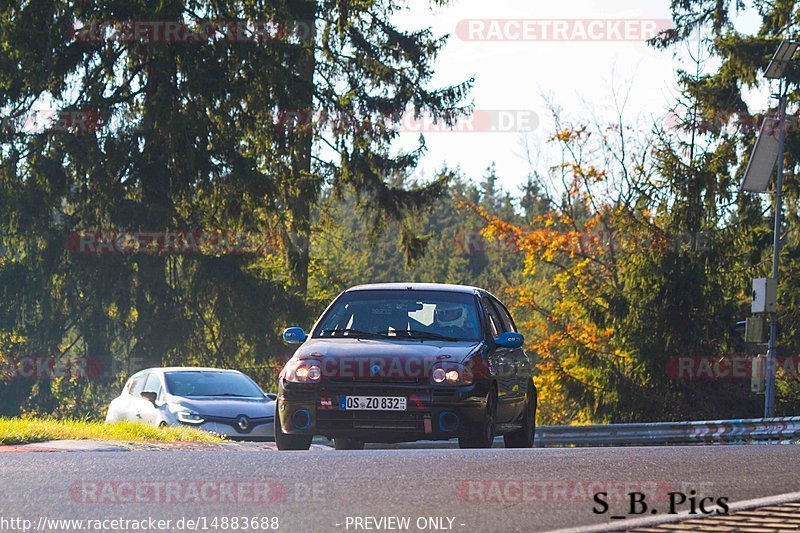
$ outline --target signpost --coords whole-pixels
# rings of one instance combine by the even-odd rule
[[[773,126],[768,127],[769,121],[765,119],[746,169],[742,185],[742,191],[764,193],[773,169],[777,162],[772,277],[768,279],[754,280],[754,296],[753,311],[770,314],[770,333],[766,360],[765,379],[765,404],[764,417],[773,417],[775,401],[776,353],[777,317],[775,305],[769,305],[770,293],[777,287],[782,217],[783,160],[786,126],[786,85],[783,78],[785,69],[791,61],[800,43],[788,41],[782,41],[775,53],[765,73],[767,79],[779,79],[780,83],[778,96],[779,100],[777,123]],[[764,293],[756,306],[757,290],[763,286]],[[774,133],[777,128],[777,139]]]

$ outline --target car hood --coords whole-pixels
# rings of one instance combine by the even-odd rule
[[[294,359],[315,359],[320,363],[322,379],[326,381],[337,382],[362,381],[367,382],[427,382],[435,365],[449,363],[462,363],[466,358],[480,349],[483,343],[470,341],[462,342],[427,340],[421,342],[417,340],[324,338],[326,339],[308,339],[295,353]],[[283,371],[289,370],[290,364]]]
[[[414,340],[350,339],[309,339],[296,351],[295,356],[299,357],[370,358],[393,358],[406,359],[415,358],[428,361],[440,359],[455,362],[462,362],[481,346],[481,342],[468,341],[460,342],[426,340],[422,342]]]
[[[194,397],[193,398],[173,396],[171,403],[175,403],[203,415],[230,418],[245,415],[250,418],[261,418],[274,416],[274,410],[275,402],[269,399],[246,398]]]

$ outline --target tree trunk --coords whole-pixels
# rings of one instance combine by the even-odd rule
[[[144,134],[143,164],[139,170],[141,189],[141,202],[147,215],[145,223],[147,227],[140,226],[137,230],[156,231],[167,229],[171,222],[172,204],[171,195],[170,150],[170,114],[173,107],[174,65],[167,52],[155,47],[149,62],[144,109],[144,122],[150,125]],[[164,357],[168,353],[172,318],[169,290],[166,280],[166,257],[159,255],[140,252],[136,257],[138,276],[135,303],[138,314],[135,331],[136,342],[128,365],[131,372],[144,368],[162,366]]]
[[[289,240],[287,248],[287,259],[295,292],[304,299],[307,292],[310,255],[310,228],[311,206],[316,199],[317,192],[314,179],[311,174],[313,135],[312,121],[314,109],[315,34],[316,4],[314,0],[294,0],[289,3],[289,8],[302,39],[302,46],[296,66],[298,83],[296,94],[296,109],[301,117],[305,117],[297,131],[296,144],[292,160],[292,182],[295,186],[292,191],[289,206],[292,217]]]

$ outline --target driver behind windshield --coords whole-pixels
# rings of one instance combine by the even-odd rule
[[[470,311],[471,307],[456,303],[441,303],[436,306],[434,313],[434,321],[432,331],[439,334],[449,337],[458,338],[468,338],[474,335],[477,328],[477,321]]]

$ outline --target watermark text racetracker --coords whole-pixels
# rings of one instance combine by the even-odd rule
[[[148,503],[189,504],[193,503],[204,504],[254,504],[283,502],[287,499],[288,489],[284,483],[276,480],[258,481],[194,480],[115,480],[83,480],[74,482],[70,487],[70,497],[74,502],[84,504],[141,504]]]
[[[417,380],[428,378],[435,368],[455,369],[462,373],[462,377],[466,383],[491,373],[498,377],[529,376],[528,372],[521,366],[495,367],[490,369],[478,358],[473,357],[461,363],[419,356],[357,356],[323,357],[312,354],[301,358],[297,364],[318,366],[322,378],[344,381]]]
[[[713,495],[713,484],[706,482],[676,482],[665,480],[620,480],[584,479],[560,480],[488,479],[483,480],[465,480],[457,483],[456,490],[459,499],[470,504],[490,504],[509,505],[513,504],[578,506],[593,514],[606,514],[610,512],[618,512],[610,518],[625,518],[649,512],[653,514],[663,513],[674,514],[686,509],[689,514],[726,514],[728,497]],[[653,504],[659,505],[658,510]]]
[[[580,250],[604,250],[611,251],[634,247],[639,251],[664,252],[672,250],[680,250],[695,253],[704,253],[712,250],[715,235],[711,232],[697,232],[683,231],[670,234],[661,231],[644,234],[627,234],[605,230],[581,232],[574,237]],[[460,253],[470,254],[491,253],[520,253],[523,242],[512,235],[490,240],[486,238],[481,230],[460,230],[454,235],[453,248]]]
[[[449,121],[442,117],[436,117],[424,114],[420,115],[409,110],[387,113],[366,113],[330,112],[284,111],[276,114],[272,120],[274,126],[284,131],[301,131],[308,129],[337,132],[358,131],[371,131],[375,132],[392,130],[401,133],[521,133],[536,131],[540,124],[540,117],[534,110],[522,109],[474,109],[471,113],[455,117]]]
[[[668,19],[638,19],[605,18],[601,19],[463,19],[456,25],[456,33],[459,39],[466,41],[577,41],[600,42],[623,41],[642,42],[652,39],[660,33],[673,27],[674,23]]]
[[[570,505],[593,502],[595,494],[605,493],[609,502],[621,502],[626,499],[626,495],[634,492],[645,493],[649,499],[656,501],[666,501],[670,492],[686,490],[689,485],[695,486],[697,483],[678,483],[666,480],[640,480],[620,479],[614,480],[592,479],[551,480],[543,479],[482,479],[459,481],[456,485],[456,492],[459,500],[473,504],[513,504],[526,503],[557,504]]]
[[[449,118],[420,114],[408,110],[391,113],[353,113],[345,112],[288,110],[276,112],[266,119],[266,123],[283,132],[300,132],[312,129],[335,132],[370,132],[395,131],[401,133],[530,133],[538,129],[540,122],[539,114],[529,109],[475,109],[470,113]],[[131,134],[154,130],[152,119],[141,117],[134,121],[121,115],[112,108],[104,109],[42,109],[8,115],[0,114],[0,133],[15,135],[32,135],[49,133],[66,134],[86,134],[112,132],[123,129]]]
[[[753,375],[753,365],[759,363],[755,356],[741,355],[726,356],[686,356],[672,357],[668,359],[666,368],[667,374],[672,380],[716,381],[735,380],[750,380]],[[776,368],[786,375],[796,379],[800,374],[800,356],[780,356],[776,358]]]
[[[103,116],[98,109],[39,109],[9,114],[0,114],[0,134],[13,135],[31,135],[48,133],[71,134],[75,135],[92,133],[101,129],[105,123]]]
[[[260,44],[281,41],[303,40],[309,38],[313,29],[311,24],[300,21],[285,22],[273,20],[219,19],[200,19],[192,21],[175,19],[156,20],[152,19],[102,20],[91,20],[77,21],[69,28],[72,39],[80,43],[93,43],[114,42],[126,44],[212,44],[217,42],[243,44]]]
[[[73,482],[69,487],[69,497],[72,502],[83,505],[117,506],[122,507],[135,504],[153,504],[252,505],[280,504],[290,502],[317,502],[330,501],[332,488],[323,482],[287,482],[275,479],[230,480],[220,479],[186,479],[182,480],[164,479],[139,480],[135,479],[85,479]]]
[[[280,519],[276,516],[243,515],[239,516],[207,516],[199,515],[169,519],[161,519],[150,516],[138,518],[117,517],[113,518],[58,518],[41,516],[34,519],[18,517],[8,517],[0,516],[0,531],[15,532],[85,531],[108,532],[149,531],[223,531],[230,530],[255,531],[280,530]]]
[[[28,379],[32,380],[61,378],[70,379],[94,379],[108,374],[108,365],[104,364],[104,358],[74,354],[35,355],[31,354],[0,354],[0,379],[4,380],[19,379]]]
[[[184,230],[139,230],[75,231],[69,234],[66,240],[67,249],[74,253],[103,255],[112,254],[147,254],[151,255],[176,254],[223,255],[232,254],[242,254],[265,255],[278,252],[281,247],[281,238],[274,232],[254,232],[219,230]]]

